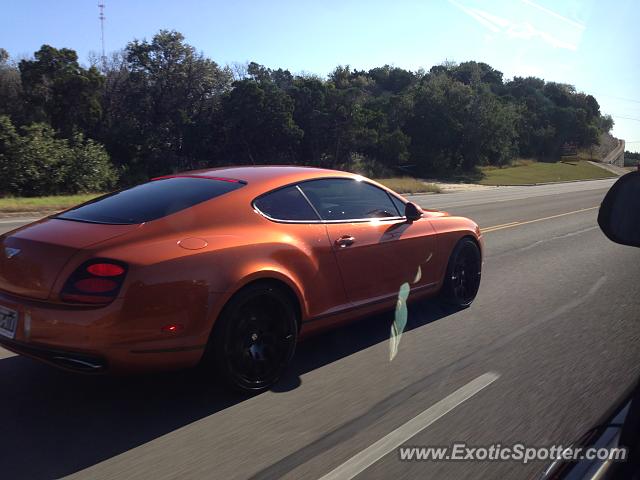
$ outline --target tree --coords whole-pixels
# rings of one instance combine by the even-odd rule
[[[411,150],[412,159],[418,163],[419,171],[428,175],[436,173],[448,173],[458,170],[468,171],[480,165],[502,165],[513,159],[516,143],[516,131],[514,125],[517,120],[517,113],[514,107],[505,104],[486,88],[476,91],[470,86],[456,80],[445,74],[428,75],[414,93],[414,106],[412,114],[407,123],[407,132],[412,139]]]
[[[612,126],[605,116],[601,116],[599,104],[593,96],[578,92],[571,85],[555,83],[532,77],[524,78],[516,77],[511,81],[506,83],[502,89],[504,99],[517,106],[521,114],[518,124],[519,140],[519,151],[522,156],[553,160],[559,157],[562,146],[567,142],[582,148],[587,148],[598,143],[599,134],[608,131]]]
[[[330,135],[331,123],[331,117],[328,104],[328,86],[322,79],[314,77],[296,77],[289,92],[294,103],[293,116],[294,121],[304,133],[301,139],[296,157],[302,163],[319,166],[323,166],[327,154],[331,149],[331,139]]]
[[[614,121],[611,115],[605,115],[599,118],[599,123],[600,131],[602,132],[609,133],[612,129],[614,125]]]
[[[95,67],[85,69],[79,65],[76,52],[65,48],[59,50],[48,45],[43,45],[34,55],[34,60],[20,60],[19,67],[24,98],[29,121],[34,122],[45,122],[50,124],[65,136],[71,136],[76,130],[91,133],[101,118],[102,110],[100,99],[100,92],[104,79]]]
[[[22,90],[19,71],[15,65],[10,62],[10,58],[8,52],[4,49],[0,48],[0,115],[4,114],[14,117],[22,116],[22,104],[21,100]]]
[[[390,67],[388,64],[383,67],[380,67],[369,70],[367,74],[370,78],[372,78],[382,91],[392,92],[397,94],[406,89],[415,81],[415,75],[411,72],[400,68]]]
[[[6,115],[0,115],[0,194],[6,193],[12,191],[12,185],[18,180],[16,176],[20,172],[16,172],[14,161],[19,140],[19,136],[10,118]]]
[[[482,62],[468,61],[455,66],[451,67],[449,71],[450,75],[455,79],[467,85],[472,85],[476,86],[480,84],[487,84],[495,93],[503,83],[503,73],[494,69],[487,64]]]
[[[348,168],[352,157],[354,153],[369,153],[374,149],[377,142],[378,133],[376,128],[377,112],[366,107],[365,103],[370,98],[371,90],[375,85],[374,81],[363,72],[351,71],[350,66],[339,66],[330,74],[327,92],[327,108],[330,118],[330,127],[327,133],[331,141],[331,150],[327,151],[328,166],[335,168]]]
[[[222,69],[213,61],[196,52],[195,48],[184,42],[184,37],[179,32],[162,30],[149,41],[134,41],[128,44],[124,52],[124,72],[120,69],[107,74],[121,83],[121,91],[111,100],[117,104],[110,104],[108,126],[103,136],[108,149],[119,152],[115,159],[120,163],[129,165],[134,176],[156,175],[212,163],[212,136],[218,135],[217,144],[222,143],[221,131],[209,127],[215,127],[216,113],[222,94],[229,89],[232,75],[228,69]]]
[[[516,155],[552,161],[557,160],[564,144],[571,143],[582,149],[597,144],[598,138],[613,127],[612,118],[602,114],[597,99],[568,85],[532,77],[504,80],[502,73],[484,62],[445,62],[426,71],[411,71],[388,65],[363,71],[339,65],[326,78],[248,62],[223,68],[188,44],[179,32],[161,30],[150,40],[134,40],[110,57],[101,71],[80,65],[74,50],[43,45],[32,57],[17,64],[0,48],[0,116],[0,151],[5,179],[0,179],[0,187],[4,192],[74,191],[107,187],[114,176],[111,158],[123,186],[175,171],[235,163],[295,163],[351,170],[378,175],[413,167],[417,173],[427,175],[471,171],[482,165],[507,165]],[[54,166],[48,180],[38,176]],[[20,168],[35,169],[26,178]],[[105,182],[91,183],[93,173]]]
[[[263,83],[248,79],[234,82],[232,91],[225,96],[222,107],[229,144],[229,152],[237,152],[238,156],[235,161],[246,162],[254,164],[271,162],[282,163],[295,161],[295,151],[304,133],[296,124],[293,119],[294,102],[285,92],[269,82]]]

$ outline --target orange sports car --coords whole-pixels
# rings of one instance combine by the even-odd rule
[[[111,193],[0,236],[0,346],[69,370],[85,372],[132,372],[175,369],[202,364],[214,368],[227,383],[244,390],[260,391],[275,383],[291,359],[298,340],[317,331],[396,306],[400,287],[410,285],[410,299],[440,294],[447,301],[463,308],[473,301],[480,283],[483,239],[476,222],[437,211],[424,211],[382,185],[352,173],[286,165],[211,169],[161,177],[135,187]]]

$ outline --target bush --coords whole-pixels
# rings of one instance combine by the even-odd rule
[[[8,173],[8,187],[6,193],[25,196],[49,195],[63,193],[59,188],[66,174],[65,161],[70,155],[69,149],[66,141],[54,138],[54,132],[50,126],[40,123],[34,123],[21,129],[21,133],[11,151],[12,154],[5,159],[6,164],[2,170]]]
[[[113,188],[116,183],[118,176],[103,146],[90,139],[86,139],[80,134],[76,134],[71,143],[71,154],[66,160],[66,174],[63,181],[64,193],[71,193],[101,192]]]
[[[56,138],[53,130],[48,124],[36,123],[23,127],[19,134],[7,116],[0,116],[0,194],[5,195],[33,196],[64,194],[105,190],[112,187],[117,179],[116,173],[109,160],[107,153],[101,145],[91,140],[85,140],[81,134],[76,134],[71,141]]]
[[[367,177],[379,177],[390,176],[392,172],[390,169],[380,162],[374,159],[368,158],[361,154],[355,153],[350,155],[350,157],[347,162],[339,164],[336,166],[339,170],[343,170],[358,174]]]

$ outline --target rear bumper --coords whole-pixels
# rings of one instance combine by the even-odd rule
[[[96,308],[48,303],[19,298],[0,291],[0,305],[18,311],[18,326],[13,340],[0,335],[0,347],[69,371],[93,374],[128,374],[175,370],[192,367],[198,364],[203,354],[210,330],[205,319],[199,317],[197,322],[181,309],[170,311],[155,309],[152,315],[133,315],[123,299],[117,299],[107,306]],[[184,326],[184,330],[174,334],[162,330],[162,326],[168,323],[178,323]]]
[[[107,370],[107,360],[98,356],[70,351],[52,349],[45,347],[27,344],[0,337],[0,346],[15,353],[46,362],[55,366],[68,370],[86,373],[101,373]]]

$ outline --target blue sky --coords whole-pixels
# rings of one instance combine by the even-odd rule
[[[162,27],[183,32],[188,42],[221,64],[254,61],[270,67],[280,67],[326,75],[337,65],[346,64],[362,69],[389,64],[410,69],[429,68],[446,60],[459,61],[472,60],[483,61],[504,72],[506,79],[518,75],[536,75],[548,80],[568,83],[596,96],[603,112],[613,115],[615,122],[614,135],[628,140],[627,149],[640,152],[640,3],[636,0],[604,1],[498,0],[406,0],[238,1],[157,0],[147,1],[105,0],[105,34],[107,51],[119,49],[135,38],[149,38]],[[4,3],[0,20],[0,45],[16,57],[29,56],[43,44],[75,49],[85,63],[90,52],[100,51],[100,30],[97,0],[66,0],[61,2],[22,0]]]

